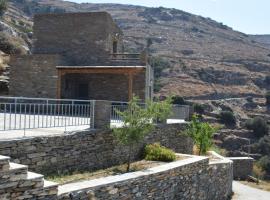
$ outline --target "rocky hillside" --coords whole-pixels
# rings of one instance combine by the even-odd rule
[[[268,48],[270,48],[270,34],[268,35],[250,35],[250,36],[253,40],[258,42],[264,45]]]
[[[213,20],[174,9],[158,8],[151,8],[127,5],[107,4],[79,4],[55,0],[11,0],[10,7],[3,22],[12,27],[17,35],[13,36],[17,38],[21,47],[25,50],[31,47],[32,25],[31,19],[35,13],[56,12],[75,12],[106,11],[110,13],[118,24],[122,29],[125,35],[126,51],[130,52],[139,51],[145,47],[147,39],[151,39],[152,43],[151,52],[154,58],[152,60],[157,70],[156,76],[156,91],[158,95],[176,94],[187,97],[202,99],[215,99],[227,97],[259,96],[263,95],[265,91],[270,89],[270,85],[268,82],[270,74],[270,48],[247,35],[233,30],[229,27]]]

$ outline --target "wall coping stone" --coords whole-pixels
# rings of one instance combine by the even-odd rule
[[[91,180],[87,181],[83,181],[74,183],[66,184],[58,187],[58,196],[65,195],[65,194],[86,189],[103,185],[106,185],[118,182],[125,181],[130,179],[134,179],[138,178],[142,176],[147,176],[170,170],[192,164],[198,162],[209,162],[209,158],[201,156],[196,156],[184,154],[176,154],[178,155],[188,157],[187,159],[177,161],[160,165],[149,169],[135,172],[127,173],[119,175],[105,177]]]
[[[255,160],[251,157],[226,157],[227,159],[234,160]]]

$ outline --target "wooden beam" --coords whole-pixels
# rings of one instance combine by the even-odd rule
[[[62,73],[59,69],[58,71],[58,75],[57,84],[57,99],[61,99],[61,87],[62,83],[61,85],[62,79]]]
[[[132,100],[133,94],[133,74],[131,73],[129,73],[128,78],[129,82],[128,87],[128,97],[129,101]]]
[[[144,71],[146,69],[142,68],[124,68],[118,69],[120,68],[115,69],[111,68],[105,69],[96,69],[92,68],[84,69],[80,68],[76,69],[75,68],[69,69],[62,68],[57,70],[62,72],[62,75],[73,73],[89,74],[93,73],[94,74],[128,74],[132,73],[133,74],[137,74]]]

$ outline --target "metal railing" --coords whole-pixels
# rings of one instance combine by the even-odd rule
[[[141,54],[137,53],[112,53],[114,54],[110,54],[110,59],[113,60],[140,60],[140,58]]]
[[[177,119],[184,120],[188,120],[190,116],[190,106],[186,105],[173,105],[172,108],[172,113],[170,117],[170,119]]]
[[[190,116],[190,106],[184,105],[173,105],[171,114],[168,119],[175,120],[188,120],[188,119]],[[123,120],[121,116],[119,115],[119,111],[122,112],[128,109],[128,103],[126,102],[122,102],[120,103],[112,103],[111,110],[111,121],[113,121],[115,123],[121,123]],[[142,104],[140,105],[145,106],[145,104]]]
[[[95,111],[96,100],[84,100],[62,99],[29,98],[11,97],[0,97],[0,131],[20,130],[24,130],[24,134],[26,129],[52,128],[57,127],[65,127],[66,132],[66,127],[87,125],[90,128],[94,128],[95,114],[97,114],[99,110]],[[114,126],[121,126],[123,120],[118,111],[122,112],[128,109],[128,102],[111,102],[110,117],[110,123]],[[190,110],[189,106],[173,105],[172,108],[172,115],[167,119],[178,120],[182,120],[183,121],[189,118],[189,114]],[[147,105],[141,102],[140,106],[144,107]]]
[[[94,109],[94,101],[75,100],[63,99],[54,99],[32,98],[3,97],[0,97],[0,131],[17,130],[33,129],[40,128],[63,127],[73,126],[88,125],[93,128],[94,123],[93,119]]]

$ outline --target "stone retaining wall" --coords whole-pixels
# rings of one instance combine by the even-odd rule
[[[163,165],[142,171],[98,179],[94,180],[68,184],[59,187],[58,200],[84,200],[93,199],[100,200],[104,199],[109,200],[136,199],[140,200],[159,199],[164,199],[173,200],[177,199],[188,200],[210,200],[224,200],[229,199],[232,193],[232,164],[231,160],[223,159],[217,162],[209,162],[207,157],[190,156],[190,158]]]
[[[250,175],[252,175],[253,169],[253,167],[254,159],[250,157],[229,157],[228,159],[232,160],[233,162],[233,173],[234,179],[239,179],[243,180],[245,179]]]
[[[5,141],[0,141],[0,155],[10,156],[14,162],[23,164],[28,166],[30,170],[44,174],[49,174],[77,170],[92,170],[109,167],[115,165],[123,163],[126,161],[127,153],[126,155],[127,148],[118,145],[114,139],[111,130],[98,130],[94,131],[83,131],[55,136],[28,138]],[[174,125],[161,125],[157,127],[153,133],[148,135],[143,143],[134,149],[133,159],[138,159],[141,155],[145,144],[150,143],[159,142],[163,145],[172,149],[178,152],[190,154],[192,153],[193,143],[191,139],[179,133],[186,128],[184,124],[176,124]]]

